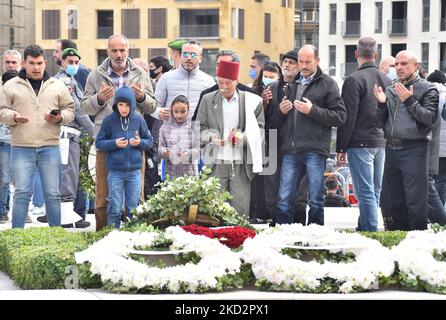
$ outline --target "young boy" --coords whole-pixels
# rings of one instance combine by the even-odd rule
[[[132,90],[128,86],[123,86],[116,93],[113,106],[113,112],[104,119],[96,140],[96,148],[107,153],[106,158],[106,164],[108,171],[108,224],[118,228],[120,227],[120,216],[124,201],[123,196],[125,196],[125,207],[128,212],[137,207],[141,192],[141,182],[142,152],[149,149],[153,143],[152,137],[142,116],[134,112],[136,103],[135,96]]]

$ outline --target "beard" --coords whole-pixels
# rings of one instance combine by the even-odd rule
[[[62,60],[58,59],[55,59],[55,61],[58,66],[62,66]]]

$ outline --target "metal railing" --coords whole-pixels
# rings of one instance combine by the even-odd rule
[[[342,34],[344,37],[353,36],[360,36],[361,34],[361,21],[346,21],[342,22]]]
[[[388,35],[397,35],[395,36],[402,35],[407,35],[407,19],[401,19],[395,20],[388,20]]]
[[[213,25],[180,25],[180,37],[183,38],[218,38],[219,36],[219,27],[218,23]]]

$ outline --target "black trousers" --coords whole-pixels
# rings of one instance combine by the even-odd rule
[[[383,206],[387,208],[390,212],[390,219],[388,226],[388,230],[424,230],[427,228],[428,214],[428,161],[429,147],[428,142],[420,142],[420,143],[407,148],[396,150],[386,148],[386,156],[384,170],[382,190],[383,194],[388,194],[383,199]]]

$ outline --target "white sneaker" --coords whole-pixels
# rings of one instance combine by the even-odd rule
[[[34,207],[32,212],[34,216],[35,215],[41,215],[45,214],[46,210],[45,212],[45,205],[44,205],[40,207]]]
[[[33,202],[30,202],[28,210],[28,212],[32,212],[34,209],[35,208],[33,204],[31,203]]]

